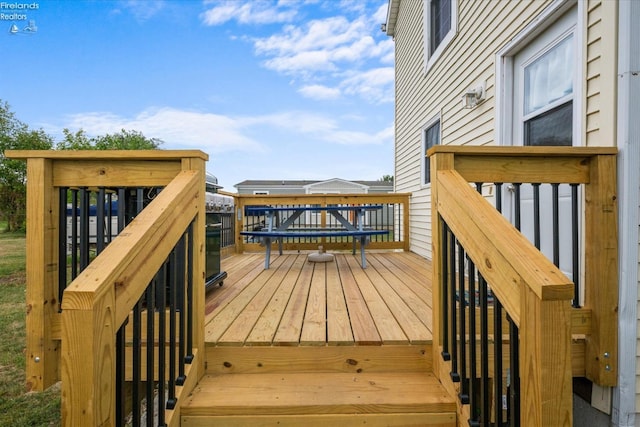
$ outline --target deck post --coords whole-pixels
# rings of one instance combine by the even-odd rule
[[[442,257],[447,255],[441,253],[441,244],[443,237],[443,229],[438,212],[438,189],[436,184],[438,171],[445,170],[450,170],[454,168],[454,155],[450,153],[433,153],[429,159],[431,167],[430,173],[431,187],[431,217],[432,239],[432,314],[433,354],[434,374],[440,379],[440,375],[444,372],[443,367],[443,361],[441,356],[442,338],[446,331],[442,330],[441,313],[440,308],[442,305],[441,296],[442,274],[441,268],[442,262]]]
[[[572,426],[573,407],[571,357],[571,309],[569,300],[544,300],[538,297],[528,285],[520,286],[521,292],[520,345],[521,350],[520,365],[521,426]]]
[[[199,354],[204,355],[204,320],[206,265],[205,238],[206,221],[205,215],[205,186],[201,185],[199,191],[198,199],[202,201],[198,206],[198,212],[194,220],[193,255],[193,281],[194,297],[192,302],[193,306],[193,337],[194,347],[199,350]],[[204,182],[206,162],[204,159],[197,157],[183,158],[182,163],[182,170],[187,171],[191,170],[199,172],[202,181]],[[195,358],[197,365],[196,375],[199,380],[205,371],[205,358],[202,356]]]
[[[115,425],[115,376],[116,321],[115,316],[115,290],[112,286],[109,291],[99,295],[67,290],[65,294],[64,309],[62,313],[63,334],[62,359],[62,426],[92,426]],[[85,325],[80,335],[78,325]]]
[[[586,341],[586,374],[589,379],[602,386],[615,386],[617,382],[618,343],[617,334],[610,332],[617,330],[618,324],[618,249],[616,157],[611,155],[599,155],[592,158],[590,163],[590,178],[585,188],[585,307],[592,309],[592,330]]]
[[[59,381],[60,341],[53,336],[52,324],[60,325],[58,293],[57,289],[58,281],[58,248],[56,244],[58,240],[58,197],[55,196],[53,184],[53,167],[52,160],[43,158],[29,158],[27,162],[27,218],[26,251],[28,255],[26,261],[26,358],[27,389],[33,391],[41,391]]]

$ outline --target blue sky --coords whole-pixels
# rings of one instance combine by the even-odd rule
[[[217,176],[226,191],[235,191],[233,185],[247,179],[328,179],[333,178],[375,180],[394,173],[393,157],[393,41],[379,29],[386,17],[387,0],[230,0],[142,0],[134,1],[68,0],[0,1],[0,99],[9,103],[16,117],[34,129],[41,128],[59,141],[64,127],[74,132],[82,128],[90,135],[101,135],[127,129],[163,140],[162,149],[199,149],[210,155],[207,170]]]

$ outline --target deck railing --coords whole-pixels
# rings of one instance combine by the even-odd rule
[[[608,148],[510,147],[440,147],[431,150],[432,212],[437,212],[433,235],[433,310],[434,362],[436,373],[449,390],[460,397],[459,416],[473,425],[516,425],[537,426],[572,425],[572,376],[576,365],[582,365],[585,376],[602,385],[616,385],[617,338],[617,234],[615,149]],[[533,220],[535,230],[540,230],[540,204],[536,202],[537,184],[572,184],[571,216],[575,220],[579,184],[584,198],[584,250],[571,261],[575,266],[582,257],[585,271],[572,270],[576,280],[583,276],[584,290],[576,294],[575,285],[559,268],[557,257],[547,258],[539,249],[539,232],[535,232],[531,242],[499,212],[501,188],[503,183],[515,183],[516,192],[522,183],[534,184]],[[572,335],[587,335],[584,361],[572,359]],[[482,194],[483,183],[495,184],[488,193],[495,194],[493,205]],[[579,294],[584,292],[584,307],[578,308]],[[552,203],[555,217],[558,204]]]
[[[249,206],[269,206],[281,208],[291,208],[292,213],[298,206],[319,206],[382,205],[382,209],[366,213],[365,226],[372,229],[387,230],[388,234],[377,236],[372,236],[368,244],[369,249],[396,249],[409,250],[409,193],[384,193],[382,194],[320,194],[298,195],[236,195],[236,251],[239,252],[265,249],[259,247],[260,242],[250,237],[240,235],[240,231],[255,231],[264,227],[266,218],[262,215],[248,213],[245,208]],[[352,250],[352,242],[350,237],[301,238],[284,238],[283,250],[315,250],[321,245],[328,250]],[[315,212],[311,211],[296,220],[291,228],[329,228],[339,226],[333,217],[325,211]],[[281,211],[279,221],[283,222],[288,216],[287,211]]]
[[[140,424],[143,381],[146,385],[147,410],[153,412],[154,404],[160,420],[174,426],[179,422],[179,406],[175,403],[192,389],[204,371],[203,343],[204,289],[204,234],[193,230],[204,230],[204,166],[207,156],[199,151],[95,151],[87,152],[21,151],[5,152],[6,157],[27,159],[27,305],[27,380],[33,389],[43,389],[61,379],[63,421],[65,425],[120,425],[131,411],[134,425]],[[78,218],[82,231],[71,239],[71,254],[66,257],[67,236],[60,232],[67,189],[79,189],[86,206],[91,191],[104,196],[104,189],[141,187],[164,188],[143,210],[136,208],[131,222],[113,240],[111,233],[100,229],[98,242],[88,240],[86,219]],[[65,289],[66,276],[61,273],[77,256],[84,269],[71,274],[73,280]],[[61,304],[58,289],[64,289]]]

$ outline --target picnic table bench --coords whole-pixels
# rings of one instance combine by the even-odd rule
[[[353,237],[353,254],[355,254],[356,242],[360,243],[361,262],[362,268],[366,268],[365,248],[368,237],[375,235],[387,235],[389,230],[377,230],[364,227],[364,215],[366,211],[373,211],[382,209],[382,205],[357,205],[353,206],[318,206],[280,207],[250,206],[246,208],[247,213],[257,213],[267,215],[266,227],[259,230],[249,231],[241,231],[241,235],[256,237],[260,238],[266,247],[265,260],[265,269],[269,269],[272,238],[279,241],[279,253],[282,254],[282,239],[290,238],[345,237]],[[306,211],[326,211],[334,217],[341,224],[342,228],[331,227],[327,228],[291,228],[295,221]],[[293,213],[282,224],[275,226],[274,222],[277,212],[289,211]],[[353,224],[341,214],[346,211],[355,212]]]

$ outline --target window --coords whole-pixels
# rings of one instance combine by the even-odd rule
[[[456,0],[424,0],[425,54],[425,71],[427,71],[437,59],[448,44],[452,40],[455,33],[457,25],[456,16],[457,13]]]
[[[439,117],[431,120],[423,130],[422,135],[422,184],[426,185],[430,183],[430,162],[426,154],[429,149],[434,146],[440,144],[440,122]]]
[[[253,193],[253,195],[269,195],[269,191],[267,190],[254,190]]]
[[[554,45],[545,52],[523,68],[523,141],[524,145],[538,146],[543,145],[572,146],[573,88],[574,61],[573,34],[569,35]]]
[[[503,68],[498,70],[504,81],[498,82],[496,86],[505,86],[504,99],[498,109],[504,111],[505,122],[501,124],[502,140],[504,144],[535,146],[575,146],[580,145],[579,123],[580,99],[574,95],[580,92],[579,70],[580,58],[577,25],[577,7],[561,9],[546,19],[549,23],[546,28],[534,37],[519,36],[521,43],[507,47],[498,53]]]

